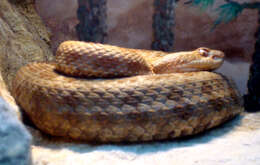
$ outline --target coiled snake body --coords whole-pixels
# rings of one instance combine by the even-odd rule
[[[168,54],[164,52],[122,48],[106,45],[73,41],[67,41],[60,45],[56,57],[56,63],[33,63],[23,67],[19,70],[13,82],[12,94],[37,127],[46,133],[57,136],[64,136],[79,140],[104,142],[139,141],[161,140],[194,134],[216,126],[233,117],[242,111],[240,97],[232,82],[222,75],[202,70],[212,70],[220,66],[223,61],[223,53],[219,51],[205,48],[200,48],[194,51]]]

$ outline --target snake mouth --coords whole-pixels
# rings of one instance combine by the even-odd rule
[[[186,63],[179,63],[181,64],[177,67],[181,69],[179,70],[186,71],[201,71],[210,70],[214,70],[218,68],[223,64],[225,55],[224,52],[217,50],[213,50],[206,48],[198,48],[195,52],[191,52],[195,54],[187,54],[187,58]],[[184,58],[183,55],[182,58]]]
[[[223,58],[219,56],[215,55],[213,55],[212,58],[215,62],[222,62],[223,60]]]
[[[223,59],[223,58],[217,56],[215,57],[210,58],[212,59],[208,59],[196,60],[192,61],[189,63],[181,65],[178,67],[182,72],[193,71],[197,71],[210,70],[214,70],[218,68],[222,65],[224,60]]]

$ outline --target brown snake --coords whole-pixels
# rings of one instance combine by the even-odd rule
[[[64,136],[80,140],[102,142],[141,141],[160,140],[195,134],[216,126],[233,117],[242,111],[240,96],[231,80],[221,75],[203,70],[213,70],[222,64],[224,55],[221,51],[213,50],[206,48],[200,48],[193,51],[168,54],[164,52],[121,48],[114,46],[73,41],[67,41],[60,45],[57,51],[55,63],[33,63],[23,67],[19,70],[13,82],[12,93],[18,103],[25,111],[37,127],[46,133],[56,136]],[[187,72],[185,73],[170,73],[172,72]],[[80,76],[82,78],[70,76],[72,75]],[[106,78],[95,78],[100,76]]]

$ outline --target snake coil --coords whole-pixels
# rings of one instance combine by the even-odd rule
[[[79,140],[101,142],[145,141],[169,139],[198,133],[216,126],[230,119],[242,111],[241,98],[233,82],[222,75],[206,71],[202,66],[210,70],[215,69],[211,66],[218,67],[220,62],[219,58],[224,56],[218,51],[203,48],[189,52],[173,53],[170,58],[165,52],[121,48],[107,45],[69,41],[62,44],[57,52],[56,63],[34,63],[26,65],[19,70],[13,82],[12,93],[18,103],[25,111],[36,126],[42,131],[55,136],[63,136]],[[194,72],[194,68],[189,71],[189,65],[203,71]],[[170,69],[178,73],[168,73]],[[73,77],[74,73],[81,78]],[[212,64],[204,64],[203,60]],[[84,78],[87,74],[91,77]],[[101,76],[106,78],[95,78]],[[193,60],[189,62],[188,58]]]

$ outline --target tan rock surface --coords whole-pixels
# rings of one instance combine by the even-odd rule
[[[34,6],[34,0],[21,1],[18,3],[9,3],[8,0],[1,0],[0,5],[0,53],[1,51],[0,60],[0,69],[2,73],[4,80],[9,88],[11,85],[11,81],[17,70],[22,66],[28,63],[35,61],[46,61],[51,59],[53,55],[50,49],[50,33],[46,29],[40,18],[35,11]]]

